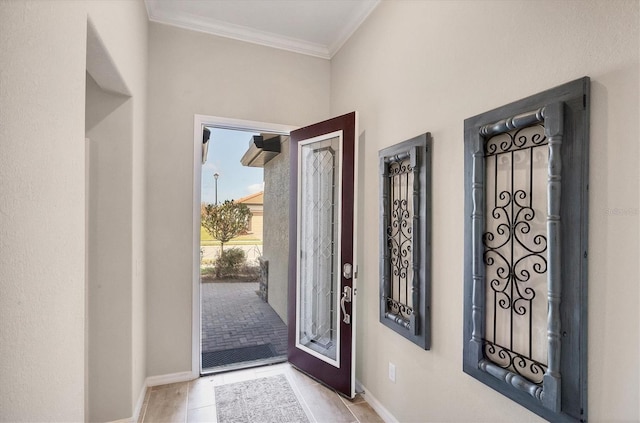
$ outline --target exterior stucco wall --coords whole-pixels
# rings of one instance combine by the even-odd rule
[[[281,153],[265,165],[264,170],[265,195],[264,206],[264,228],[263,257],[269,261],[269,273],[268,302],[275,311],[287,325],[287,302],[289,238],[289,187],[290,183],[289,160],[289,137],[283,137]]]

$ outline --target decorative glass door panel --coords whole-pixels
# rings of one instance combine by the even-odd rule
[[[339,358],[340,328],[338,322],[340,271],[339,219],[340,213],[340,157],[342,132],[326,135],[300,143],[299,147],[298,226],[299,263],[297,276],[298,280],[297,347],[339,368]]]

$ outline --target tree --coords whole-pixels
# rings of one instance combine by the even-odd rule
[[[241,234],[246,230],[249,220],[252,215],[247,205],[240,203],[236,203],[232,200],[225,200],[221,205],[205,204],[201,209],[201,224],[210,235],[221,243],[221,256],[224,251],[224,244],[233,238]]]

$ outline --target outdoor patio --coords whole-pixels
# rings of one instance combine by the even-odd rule
[[[287,346],[287,327],[274,310],[256,294],[259,286],[258,282],[208,282],[201,284],[202,312],[202,349],[203,369],[220,366],[228,366],[234,363],[268,359],[286,356]]]

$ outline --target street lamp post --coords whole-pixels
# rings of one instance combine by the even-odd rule
[[[216,207],[218,204],[218,179],[219,175],[218,173],[214,173],[215,184],[215,188],[214,192],[215,194],[214,198]]]

